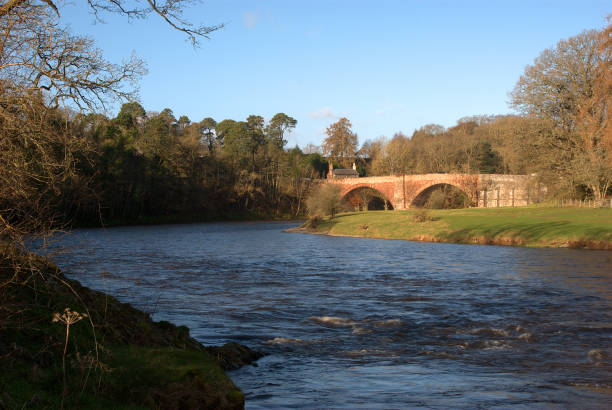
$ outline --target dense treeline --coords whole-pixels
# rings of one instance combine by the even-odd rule
[[[266,125],[262,116],[251,115],[245,121],[225,120],[218,123],[210,117],[198,122],[191,122],[185,115],[176,119],[169,108],[159,113],[147,113],[137,102],[125,104],[115,119],[107,119],[96,115],[74,118],[84,138],[93,143],[94,173],[90,176],[94,192],[99,193],[89,205],[86,212],[78,217],[95,218],[99,212],[104,218],[125,220],[149,216],[198,213],[205,217],[220,218],[233,212],[248,211],[267,216],[299,215],[303,210],[302,197],[312,179],[320,176],[327,166],[319,154],[304,155],[298,148],[286,150],[285,134],[295,126],[296,120],[283,113],[276,114]]]
[[[327,162],[317,153],[306,155],[299,148],[285,149],[287,132],[295,126],[296,120],[282,113],[276,114],[266,125],[262,117],[253,115],[244,121],[224,120],[218,123],[209,117],[193,123],[184,115],[177,120],[169,108],[159,113],[146,112],[139,103],[131,102],[123,105],[117,116],[111,119],[98,114],[73,114],[67,119],[61,110],[39,107],[48,117],[44,135],[50,136],[49,146],[42,149],[46,153],[52,152],[57,155],[48,162],[63,170],[59,180],[40,181],[38,177],[30,181],[37,205],[44,204],[50,216],[79,223],[96,223],[112,221],[127,222],[149,217],[181,216],[201,220],[227,217],[233,214],[246,212],[262,216],[296,216],[302,213],[304,195],[313,179],[322,177],[327,169]],[[32,212],[32,205],[22,204],[16,192],[11,199],[4,195],[4,208],[18,211],[13,217],[20,219]],[[23,146],[13,152],[13,158],[22,158],[22,165],[12,174],[24,176],[32,165],[26,157],[39,156],[41,152],[28,153],[30,148]],[[65,168],[73,170],[67,174]]]

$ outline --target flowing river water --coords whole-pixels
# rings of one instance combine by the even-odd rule
[[[207,345],[236,341],[268,354],[257,364],[228,373],[246,395],[246,408],[610,408],[612,404],[612,252],[559,249],[535,249],[363,239],[286,233],[281,231],[297,224],[261,222],[176,225],[79,230],[51,244],[55,260],[67,275],[92,288],[105,291],[152,314],[152,318],[190,327],[192,336]]]

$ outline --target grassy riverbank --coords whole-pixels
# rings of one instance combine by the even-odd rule
[[[215,408],[236,409],[244,407],[244,396],[223,371],[241,366],[259,358],[258,354],[241,345],[230,343],[222,347],[205,347],[189,336],[189,329],[166,322],[153,322],[149,315],[100,292],[91,290],[66,277],[51,263],[39,257],[16,254],[8,249],[0,252],[0,370],[0,408],[61,408],[82,408],[109,409],[132,408],[162,408],[166,409]],[[69,318],[66,308],[83,316]],[[60,320],[53,320],[57,313]],[[72,322],[67,330],[66,322]]]
[[[561,208],[538,206],[513,208],[476,208],[449,210],[374,211],[342,214],[331,220],[324,220],[315,227],[302,228],[302,231],[324,234],[376,238],[440,242],[511,245],[534,247],[568,247],[612,250],[612,209],[570,208]]]

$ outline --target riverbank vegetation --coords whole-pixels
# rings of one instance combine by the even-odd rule
[[[205,347],[189,336],[189,329],[166,322],[154,322],[148,315],[103,293],[91,290],[68,278],[53,264],[39,257],[17,254],[10,248],[4,247],[0,252],[0,350],[0,408],[168,408],[220,408],[235,409],[244,407],[244,396],[223,371],[257,360],[259,355],[245,347],[231,343],[219,348]]]
[[[543,206],[530,206],[513,208],[426,209],[418,209],[403,211],[377,211],[345,213],[326,219],[317,218],[317,224],[307,224],[293,231],[345,236],[418,241],[525,246],[532,247],[562,247],[612,250],[612,208],[566,208]]]

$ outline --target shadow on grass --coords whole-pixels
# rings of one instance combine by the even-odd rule
[[[342,214],[344,215],[334,217],[333,219],[329,219],[329,218],[319,223],[319,225],[315,228],[314,229],[315,232],[322,233],[327,233],[331,231],[339,222],[338,220],[342,218],[343,216],[347,216],[347,214]]]
[[[526,224],[524,223],[510,223],[499,225],[493,227],[482,224],[468,228],[460,229],[440,234],[440,237],[446,240],[457,242],[469,241],[475,237],[488,238],[492,240],[506,238],[514,238],[519,242],[537,242],[550,240],[555,241],[583,240],[590,241],[612,241],[612,233],[610,229],[577,227],[575,223],[564,221],[558,222],[547,222]]]

